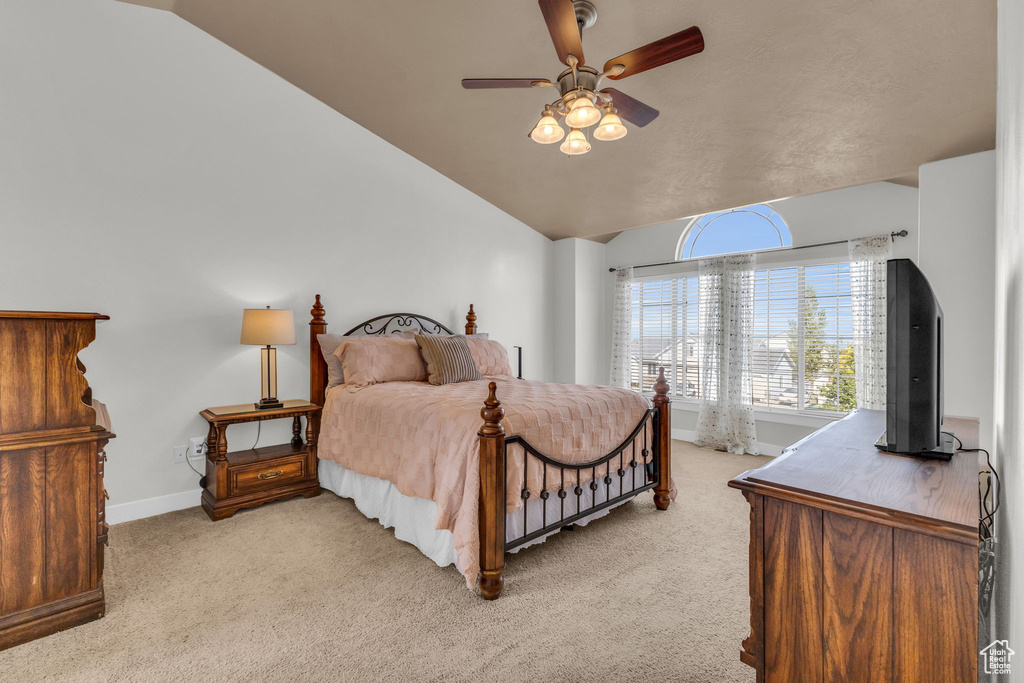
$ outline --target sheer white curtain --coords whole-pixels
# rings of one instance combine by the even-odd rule
[[[854,354],[857,407],[883,411],[886,406],[886,334],[887,260],[892,257],[892,240],[887,234],[853,240],[849,242],[850,269],[854,335]]]
[[[751,362],[753,315],[754,259],[753,254],[734,254],[700,261],[699,289],[700,381],[700,405],[694,440],[699,445],[739,453],[758,453],[752,401]]]
[[[627,389],[631,387],[630,377],[630,357],[633,279],[633,267],[617,269],[615,276],[613,303],[613,321],[611,355],[611,370],[610,385]]]

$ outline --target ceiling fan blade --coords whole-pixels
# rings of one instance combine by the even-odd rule
[[[521,88],[540,87],[553,85],[550,80],[541,78],[529,79],[498,78],[496,79],[462,79],[462,85],[464,89],[486,89],[509,88]]]
[[[704,50],[704,41],[700,29],[694,26],[609,60],[604,65],[604,71],[608,71],[612,66],[621,65],[626,68],[618,75],[608,75],[609,79],[618,80],[698,53]]]
[[[584,59],[579,26],[572,0],[539,0],[539,4],[557,53],[561,63],[566,64],[568,55],[572,54],[578,60],[578,64],[584,64]]]
[[[659,111],[613,88],[606,88],[600,92],[610,94],[612,103],[618,112],[619,116],[639,127],[643,127],[650,123],[659,115]]]

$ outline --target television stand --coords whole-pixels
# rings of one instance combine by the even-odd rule
[[[938,460],[947,461],[951,460],[956,451],[954,435],[947,432],[940,432],[939,438],[940,442],[937,448],[927,451],[916,453],[902,453],[887,450],[888,443],[887,436],[887,432],[883,432],[880,438],[875,442],[875,446],[878,450],[889,454],[898,455],[904,455],[924,459]]]
[[[751,533],[749,551],[750,635],[742,642],[740,659],[756,669],[758,683],[787,683],[795,681],[976,681],[977,675],[979,547],[978,458],[965,452],[946,462],[889,454],[875,449],[874,440],[885,427],[885,412],[859,410],[805,438],[767,465],[734,478],[728,485],[741,490],[750,504]],[[947,419],[944,428],[956,434],[966,449],[977,445],[977,421]]]

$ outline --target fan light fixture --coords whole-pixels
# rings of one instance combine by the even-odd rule
[[[529,136],[535,141],[542,144],[551,144],[559,141],[564,137],[564,132],[558,122],[554,117],[554,112],[550,107],[546,107],[540,119]]]
[[[559,92],[555,100],[546,105],[539,121],[529,133],[530,138],[541,144],[551,144],[561,141],[560,150],[569,155],[586,154],[591,148],[590,142],[582,130],[597,125],[592,138],[602,141],[620,140],[628,131],[623,121],[639,128],[648,125],[660,115],[658,111],[614,88],[605,86],[605,79],[616,81],[698,54],[704,50],[704,39],[700,28],[692,26],[606,61],[601,69],[585,60],[582,42],[583,31],[593,26],[597,19],[597,10],[591,0],[537,0],[559,61],[566,68],[553,80],[542,78],[471,78],[462,80],[462,87],[471,90],[515,88],[537,90],[551,88]],[[567,136],[558,119],[562,118],[570,131]]]
[[[583,128],[591,126],[597,123],[601,117],[600,111],[586,95],[580,95],[573,101],[569,111],[566,115],[566,124],[572,128]]]
[[[572,129],[559,149],[564,153],[571,156],[584,154],[590,151],[591,146],[580,128],[572,128]]]
[[[608,106],[605,114],[600,123],[593,133],[595,139],[603,141],[612,141],[620,139],[626,135],[628,131],[618,116],[614,107]]]

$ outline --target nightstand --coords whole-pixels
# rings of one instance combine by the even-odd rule
[[[255,409],[253,403],[205,409],[199,414],[209,422],[205,482],[201,505],[214,522],[232,516],[237,510],[300,495],[309,498],[321,494],[317,474],[317,451],[316,440],[321,407],[304,400],[287,400],[280,409]],[[226,434],[228,425],[292,417],[292,439],[289,444],[268,446],[229,453]],[[301,432],[303,416],[306,421],[304,443]]]

